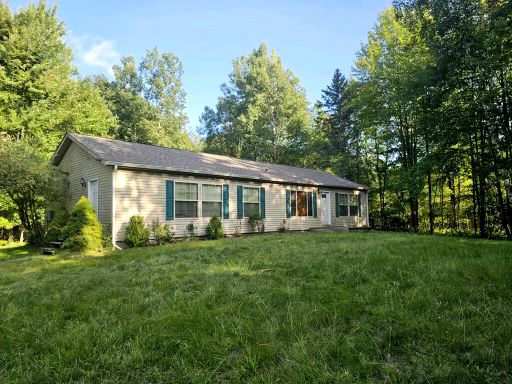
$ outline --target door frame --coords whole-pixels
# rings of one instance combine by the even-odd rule
[[[87,197],[91,204],[95,210],[96,216],[98,219],[99,203],[99,178],[94,178],[96,179],[92,179],[88,180],[87,189]],[[96,184],[96,206],[95,208],[94,203],[91,198],[91,185],[94,181]]]
[[[320,191],[321,211],[321,219],[322,225],[332,225],[331,204],[331,195],[330,191]],[[324,203],[324,199],[326,203],[327,201],[327,216],[328,217],[324,218],[324,211],[323,207]],[[325,199],[322,197],[323,193],[327,195]]]

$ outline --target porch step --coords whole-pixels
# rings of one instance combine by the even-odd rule
[[[57,248],[55,249],[61,248],[61,247],[63,243],[63,241],[56,241],[52,242],[49,242],[50,247],[53,248]]]
[[[327,225],[322,227],[312,228],[309,230],[312,232],[338,232],[347,231],[350,229],[346,226],[331,226]]]
[[[57,251],[57,249],[55,248],[43,248],[42,250],[43,254],[48,255],[54,255]]]
[[[349,231],[369,231],[372,229],[368,226],[364,226],[362,227],[353,227],[349,228]]]

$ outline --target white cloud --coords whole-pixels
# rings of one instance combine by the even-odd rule
[[[100,43],[92,45],[89,49],[84,52],[82,58],[84,62],[90,65],[95,66],[101,67],[105,69],[111,73],[112,69],[112,65],[117,62],[119,57],[119,53],[114,49],[112,41],[106,40]]]
[[[119,62],[120,54],[115,49],[113,40],[109,40],[99,37],[86,34],[76,36],[70,30],[67,35],[69,45],[70,45],[74,52],[80,68],[80,64],[82,64],[93,67],[98,67],[111,76],[113,75],[112,66]]]

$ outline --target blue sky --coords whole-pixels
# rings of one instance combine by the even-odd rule
[[[377,19],[379,12],[391,4],[391,0],[287,1],[176,1],[126,0],[122,1],[60,0],[58,4],[58,16],[64,22],[68,31],[67,39],[75,54],[75,64],[82,75],[101,73],[108,74],[112,65],[118,62],[121,56],[134,56],[139,59],[146,50],[156,46],[161,51],[171,52],[180,58],[184,67],[184,87],[187,94],[187,111],[192,131],[198,126],[198,118],[205,106],[214,106],[220,93],[219,86],[228,79],[234,58],[247,54],[262,42],[275,49],[286,67],[291,69],[300,80],[307,93],[308,98],[313,104],[320,96],[321,91],[329,82],[335,69],[340,68],[344,74],[349,74],[357,51]],[[28,1],[10,0],[10,6],[15,9],[26,5]],[[56,1],[49,0],[50,5]]]

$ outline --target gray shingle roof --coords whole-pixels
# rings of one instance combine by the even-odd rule
[[[54,164],[58,164],[71,141],[78,143],[92,155],[106,164],[145,169],[164,170],[186,173],[255,180],[279,182],[292,184],[325,186],[355,189],[367,189],[367,187],[343,178],[338,177],[322,171],[277,164],[259,162],[206,153],[200,153],[151,145],[127,142],[112,139],[74,134],[67,134],[51,160]]]

